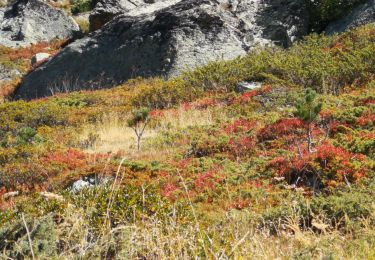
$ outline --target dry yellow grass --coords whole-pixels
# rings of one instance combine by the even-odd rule
[[[87,125],[85,126],[81,136],[81,141],[92,139],[90,145],[88,146],[86,151],[92,153],[115,153],[119,151],[123,151],[126,153],[131,153],[135,148],[135,135],[132,129],[126,126],[126,120],[122,120],[118,114],[109,114],[104,116],[101,122],[93,125]],[[149,129],[145,132],[144,139],[150,138],[155,135],[155,131]]]
[[[126,119],[127,118],[114,113],[105,115],[100,123],[92,124],[88,124],[84,126],[80,137],[81,143],[91,140],[89,145],[87,146],[86,151],[90,153],[115,153],[122,150],[128,157],[132,157],[142,155],[142,157],[148,157],[159,156],[162,154],[168,154],[172,150],[167,148],[162,150],[148,146],[144,146],[139,154],[136,150],[136,137],[133,130],[127,126]],[[160,136],[163,131],[177,131],[192,126],[212,125],[214,121],[213,114],[209,109],[203,110],[197,110],[193,109],[189,110],[185,110],[182,108],[178,108],[178,109],[165,112],[162,118],[152,127],[147,127],[142,140],[143,144]]]
[[[84,217],[84,213],[72,207],[68,209],[64,222],[56,225],[55,229],[58,234],[63,251],[58,255],[58,259],[74,259],[78,258],[89,259],[112,259],[111,255],[115,254],[116,259],[259,259],[375,259],[375,249],[372,241],[366,242],[365,236],[356,238],[349,234],[344,235],[337,231],[323,234],[318,234],[309,230],[305,231],[300,230],[298,225],[293,224],[298,220],[292,220],[285,225],[291,228],[277,230],[277,235],[273,235],[266,229],[257,229],[251,222],[244,213],[235,211],[224,216],[222,224],[197,229],[194,224],[182,225],[176,224],[173,218],[166,219],[162,221],[154,219],[142,220],[113,228],[104,230],[96,239],[87,239],[93,234],[89,224]],[[371,230],[369,225],[363,230]],[[200,234],[204,235],[204,245]]]
[[[177,109],[165,112],[159,128],[164,129],[172,128],[179,129],[183,129],[191,126],[195,126],[212,125],[214,122],[214,112],[209,109],[200,110],[194,109],[185,110],[185,109],[181,107]]]

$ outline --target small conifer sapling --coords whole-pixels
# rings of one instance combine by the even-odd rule
[[[149,122],[149,109],[145,108],[140,108],[133,111],[132,114],[131,118],[127,121],[128,126],[134,130],[136,136],[137,146],[137,150],[140,151],[141,147],[141,141],[145,130]]]
[[[308,152],[311,153],[313,152],[313,133],[312,131],[314,122],[316,121],[322,108],[322,103],[316,101],[316,95],[317,95],[315,91],[309,88],[307,88],[304,97],[300,100],[296,106],[297,111],[296,112],[296,116],[304,122],[307,126],[307,138]]]

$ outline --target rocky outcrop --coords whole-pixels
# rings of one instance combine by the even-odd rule
[[[48,5],[38,0],[18,0],[17,2],[7,7],[0,9],[0,45],[4,45],[10,47],[26,46],[35,43],[43,41],[50,41],[57,38],[62,39],[71,37],[75,31],[79,31],[79,28],[72,18],[68,17],[63,11],[55,9]]]
[[[90,30],[93,31],[100,29],[103,25],[110,21],[116,16],[121,14],[125,14],[129,16],[135,16],[139,15],[153,12],[180,2],[182,0],[100,0],[96,5],[89,18],[90,22]]]
[[[230,59],[245,54],[252,48],[258,45],[277,44],[286,46],[307,33],[308,19],[304,0],[224,0],[220,1],[212,0],[184,0],[174,5],[155,12],[133,16],[123,15],[118,16],[100,30],[70,45],[59,54],[38,68],[26,77],[16,93],[16,97],[28,99],[50,95],[56,92],[110,87],[121,83],[135,76],[161,76],[170,77],[178,74],[183,70],[201,65],[213,60],[224,59]]]
[[[332,23],[327,27],[326,32],[328,34],[332,34],[342,32],[355,27],[375,22],[375,0],[368,0],[367,2],[358,6],[351,11],[348,15],[341,19]]]

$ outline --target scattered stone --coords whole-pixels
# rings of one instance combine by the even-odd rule
[[[33,66],[42,62],[48,59],[51,55],[48,53],[38,53],[31,58],[31,62],[32,66]]]
[[[262,83],[260,82],[241,82],[237,84],[235,88],[235,92],[240,93],[244,93],[248,91],[255,90],[253,89],[258,89],[262,87]]]
[[[72,193],[76,193],[84,189],[88,188],[92,188],[97,186],[101,186],[105,185],[113,179],[109,177],[108,177],[86,176],[79,180],[74,182],[71,186],[70,190]]]
[[[19,191],[15,191],[13,192],[9,192],[4,194],[3,197],[4,200],[9,200],[7,199],[13,198],[19,196],[20,192],[19,194]]]
[[[283,176],[279,177],[274,177],[273,179],[278,182],[281,182],[285,180],[285,177],[281,177]]]
[[[54,39],[63,39],[72,37],[75,31],[79,31],[79,27],[75,21],[70,17],[67,16],[62,10],[58,10],[45,3],[40,0],[19,0],[12,4],[4,8],[0,8],[0,45],[11,47],[29,46],[31,44],[46,41],[50,41]]]
[[[64,201],[64,197],[60,195],[48,192],[42,192],[38,193],[45,199],[47,200],[51,200]]]
[[[90,184],[90,182],[82,180],[77,180],[79,181],[74,182],[72,186],[71,191],[74,193],[76,193],[86,188],[92,187],[95,185]]]

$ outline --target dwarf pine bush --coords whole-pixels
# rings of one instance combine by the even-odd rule
[[[185,87],[203,91],[221,91],[228,92],[233,91],[236,85],[242,81],[258,81],[306,88],[310,87],[319,93],[324,93],[337,95],[342,92],[345,87],[350,86],[354,83],[365,84],[375,73],[375,29],[373,25],[369,25],[337,36],[329,37],[321,35],[310,35],[287,50],[279,48],[267,48],[254,50],[244,57],[228,61],[212,62],[205,66],[184,73],[182,77]]]

